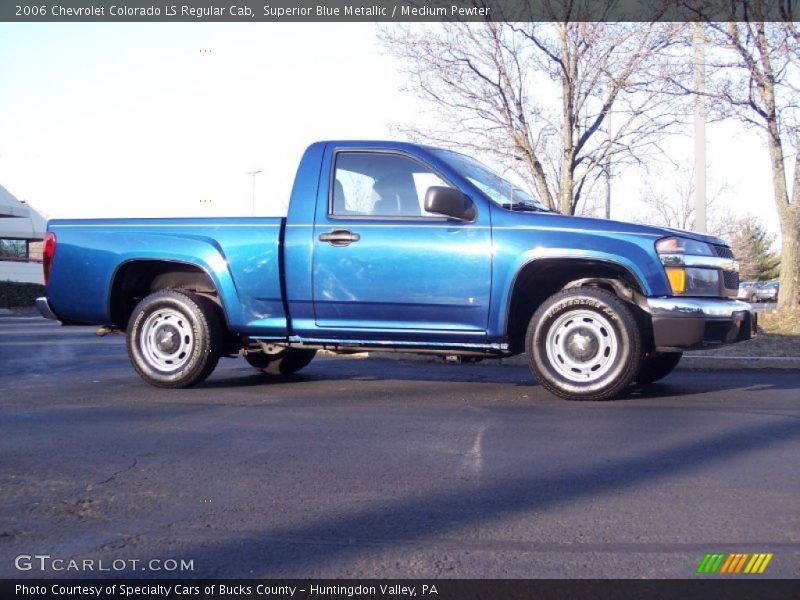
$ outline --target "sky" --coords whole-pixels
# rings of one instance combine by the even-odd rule
[[[428,107],[411,94],[399,91],[405,83],[397,61],[382,50],[374,24],[299,23],[25,24],[0,23],[0,184],[50,218],[279,215],[285,212],[297,164],[307,144],[324,139],[398,139],[391,125],[425,120]],[[708,126],[709,191],[724,186],[723,209],[741,216],[756,215],[774,234],[778,231],[767,158],[761,136],[733,122]],[[668,194],[674,174],[668,167],[649,174],[630,168],[612,181],[612,217],[626,219],[641,218],[644,210],[639,200],[648,184]],[[677,136],[665,144],[672,161],[691,164],[692,138]],[[261,170],[255,178],[255,203],[250,171]]]

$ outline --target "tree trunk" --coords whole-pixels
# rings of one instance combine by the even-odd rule
[[[774,118],[768,123],[767,132],[773,179],[774,200],[780,223],[782,240],[780,279],[780,287],[778,301],[778,308],[795,307],[800,301],[800,206],[796,203],[789,203],[784,155],[777,122]]]
[[[781,219],[782,242],[781,257],[780,284],[778,302],[778,308],[797,307],[800,303],[800,211],[795,205],[785,207]]]
[[[562,69],[562,154],[560,192],[560,212],[565,215],[574,215],[573,201],[574,187],[574,162],[575,150],[574,127],[574,111],[573,80],[575,67],[569,45],[569,24],[564,24],[559,27]]]
[[[778,303],[778,308],[791,307],[797,307],[800,303],[800,143],[796,149],[792,195],[792,201],[790,205],[785,206],[783,212],[779,212],[781,225],[782,237],[780,284]]]
[[[574,213],[573,197],[574,183],[573,174],[569,166],[568,166],[572,159],[565,157],[564,164],[564,170],[562,174],[560,194],[561,192],[561,203],[560,212],[565,215],[573,215]]]
[[[800,205],[797,201],[800,196],[800,191],[796,185],[800,174],[797,170],[799,164],[800,156],[796,157],[795,169],[794,202],[790,202],[784,154],[775,93],[775,77],[769,53],[764,23],[759,21],[756,25],[756,37],[758,44],[760,61],[763,69],[762,84],[760,93],[764,102],[767,136],[773,179],[774,202],[779,216],[782,235],[782,241],[780,278],[781,282],[778,300],[778,308],[796,307],[800,298],[800,291],[798,287],[800,280],[800,252],[798,246],[798,236],[800,236]]]
[[[523,151],[525,164],[534,181],[539,198],[550,210],[558,210],[559,208],[550,192],[543,166],[536,156],[534,149],[527,145],[523,145]],[[517,142],[518,146],[522,145]]]

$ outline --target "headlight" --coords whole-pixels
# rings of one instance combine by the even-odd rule
[[[738,269],[738,265],[731,259],[725,259],[718,257],[710,244],[676,236],[662,239],[656,242],[655,247],[661,261],[664,266],[666,275],[670,283],[674,295],[720,296],[720,269]]]
[[[687,255],[710,256],[716,256],[710,244],[680,237],[667,237],[656,242],[656,251],[661,255],[680,254]]]

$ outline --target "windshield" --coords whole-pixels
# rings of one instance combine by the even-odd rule
[[[435,153],[485,194],[493,203],[510,210],[533,211],[543,211],[550,212],[548,208],[529,193],[491,170],[480,162],[472,158],[462,154],[450,151],[436,149]]]

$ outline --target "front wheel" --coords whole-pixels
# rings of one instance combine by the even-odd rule
[[[273,354],[269,354],[261,352],[245,354],[245,358],[250,365],[268,375],[273,376],[282,376],[289,375],[298,371],[305,367],[312,361],[316,354],[316,350],[310,350],[287,348]]]
[[[135,308],[128,322],[126,338],[129,357],[137,373],[148,383],[157,387],[184,388],[203,381],[217,365],[223,341],[223,332],[217,306],[207,298],[174,290],[166,290],[154,293],[144,298]]]
[[[646,357],[643,362],[640,370],[635,379],[635,384],[643,386],[661,380],[674,370],[683,356],[683,352],[673,352],[669,353],[656,353]]]
[[[612,293],[599,288],[575,288],[559,292],[550,297],[536,310],[529,323],[526,338],[526,350],[530,367],[540,384],[551,393],[568,400],[608,400],[622,393],[640,370],[644,352],[640,325],[631,307]]]

